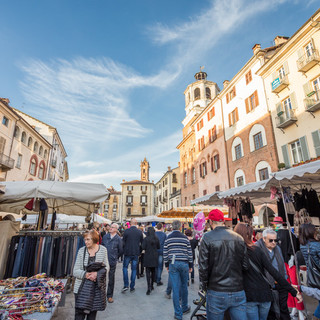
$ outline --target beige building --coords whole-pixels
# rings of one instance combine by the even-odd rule
[[[110,196],[109,199],[105,202],[104,207],[104,217],[114,222],[119,222],[120,220],[120,206],[121,192],[116,190],[111,186],[111,187],[106,189],[110,192]]]
[[[48,167],[46,174],[46,180],[57,181],[61,181],[63,182],[69,179],[67,162],[66,160],[67,154],[61,139],[58,133],[57,129],[17,109],[13,109],[24,119],[39,133],[53,146],[50,149]]]
[[[158,214],[166,210],[179,207],[181,203],[180,194],[181,196],[180,183],[180,168],[178,167],[172,169],[169,166],[167,171],[160,179],[155,185],[155,213]]]
[[[263,77],[265,84],[266,92],[271,113],[278,153],[280,163],[284,163],[286,167],[298,164],[320,156],[320,58],[319,54],[320,44],[320,9],[290,38],[289,38],[279,51],[258,70],[257,74]]]
[[[124,181],[121,184],[122,190],[121,190],[120,213],[120,220],[121,222],[125,220],[130,219],[134,217],[141,217],[155,214],[154,198],[155,194],[154,189],[154,183],[149,181],[149,171],[150,167],[149,163],[146,158],[141,162],[140,168],[141,168],[141,180]]]
[[[11,107],[10,107],[8,99],[0,98],[0,116],[2,120],[0,131],[0,165],[1,165],[0,180],[5,181],[45,180],[46,178],[48,168],[49,156],[52,145],[30,124]]]

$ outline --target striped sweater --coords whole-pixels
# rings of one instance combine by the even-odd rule
[[[89,254],[86,247],[85,246],[81,248],[80,248],[78,252],[75,264],[73,270],[73,276],[76,278],[74,286],[74,293],[78,293],[79,288],[82,282],[82,280],[85,276],[86,272],[83,267],[84,264],[85,268],[88,264],[89,256]],[[106,266],[106,270],[108,274],[109,271],[109,267],[107,250],[104,246],[100,245],[99,244],[99,249],[96,253],[95,262],[103,262]],[[85,261],[84,259],[84,255],[86,249]]]
[[[189,268],[192,268],[193,264],[193,257],[190,242],[187,237],[177,230],[168,235],[166,241],[165,239],[163,254],[164,262],[166,267],[169,267],[169,265],[172,261],[174,254],[175,256],[175,260],[181,261],[185,261],[189,263]]]

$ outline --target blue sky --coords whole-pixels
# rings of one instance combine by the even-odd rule
[[[140,161],[146,156],[150,163],[150,178],[157,181],[169,166],[174,167],[178,166],[179,156],[176,146],[182,138],[182,121],[185,115],[183,92],[201,66],[205,67],[209,80],[216,82],[221,89],[223,80],[231,79],[252,55],[252,46],[258,42],[264,47],[271,46],[276,35],[291,36],[318,8],[318,0],[205,0],[201,1],[179,0],[137,0],[133,1],[85,0],[8,1],[0,0],[1,15],[0,32],[1,49],[0,54],[0,96],[10,99],[11,105],[57,128],[68,153],[70,181],[97,182],[118,188],[123,178],[129,180],[140,178]]]

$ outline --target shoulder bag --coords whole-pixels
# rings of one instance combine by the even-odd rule
[[[317,265],[314,259],[310,253],[309,243],[308,246],[308,259],[307,278],[307,284],[309,287],[316,288],[320,289],[320,266]]]
[[[276,319],[280,319],[280,307],[279,298],[279,294],[277,290],[273,289],[270,283],[267,278],[252,261],[253,260],[249,259],[249,262],[252,267],[255,271],[256,272],[262,276],[263,278],[268,284],[271,290],[273,299],[271,303],[270,310],[271,311],[273,312],[276,317]]]

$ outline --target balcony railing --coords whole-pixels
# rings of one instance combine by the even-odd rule
[[[56,160],[52,160],[51,162],[51,166],[54,168],[56,168],[57,162]]]
[[[275,118],[276,122],[276,127],[281,129],[285,128],[289,126],[297,121],[297,119],[293,110],[286,110],[288,111],[283,111],[279,112],[277,117]]]
[[[6,170],[8,170],[13,169],[15,160],[2,153],[0,153],[0,165],[1,169]]]
[[[278,93],[280,92],[289,85],[288,77],[286,76],[276,78],[271,84],[273,94],[274,93]]]
[[[297,60],[297,63],[298,71],[302,72],[306,72],[312,68],[314,66],[320,62],[320,58],[318,52],[318,50],[314,49],[305,54]]]
[[[141,202],[140,205],[143,206],[147,206],[147,203],[145,202]]]
[[[133,203],[129,202],[127,202],[126,205],[129,206],[133,206]]]
[[[305,107],[306,111],[310,112],[314,112],[320,109],[320,94],[319,90],[317,90],[309,94],[309,96],[304,99]]]

